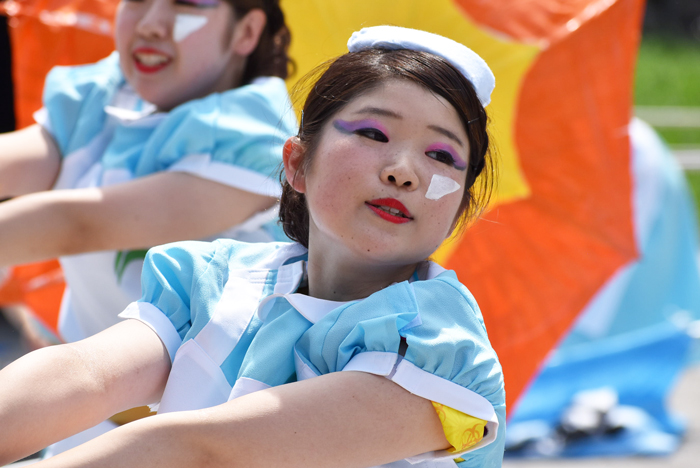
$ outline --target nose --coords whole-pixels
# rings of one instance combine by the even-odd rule
[[[173,14],[169,4],[171,0],[147,0],[147,7],[143,16],[137,26],[137,33],[147,39],[164,39],[171,33],[173,22]]]
[[[419,185],[419,178],[412,165],[407,159],[406,157],[399,157],[383,168],[380,175],[381,180],[385,183],[395,185],[400,188],[402,187],[411,191],[416,190]]]

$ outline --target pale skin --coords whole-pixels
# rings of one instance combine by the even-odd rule
[[[212,408],[160,415],[128,424],[35,466],[39,468],[160,466],[167,467],[260,467],[279,466],[304,468],[373,466],[448,447],[440,421],[430,401],[413,395],[384,377],[358,372],[338,372],[249,394]],[[84,429],[125,408],[159,401],[171,365],[168,353],[158,337],[147,325],[135,320],[127,320],[85,341],[54,347],[30,354],[0,372],[0,463],[14,460],[72,432]],[[310,248],[309,292],[316,297],[362,297],[404,277],[406,271],[415,269],[416,263],[404,260],[405,249],[388,249],[374,265],[384,264],[372,278],[377,281],[372,287],[361,276],[372,268],[351,252],[360,245],[332,234],[335,224],[329,212],[320,210],[312,215],[317,225]],[[389,195],[400,198],[414,215],[419,238],[425,235],[418,223],[430,222],[432,226],[444,226],[436,235],[444,237],[452,229],[460,194],[437,205],[423,202],[429,173],[452,170],[412,156],[413,152],[375,147],[364,156],[384,155],[355,175],[365,174],[365,181],[352,181],[358,192],[345,194],[352,211],[364,205],[353,206],[355,195],[370,196]],[[304,150],[295,139],[289,139],[284,152],[285,170],[295,189],[306,191],[310,207],[316,206],[315,197],[323,197],[322,186],[328,172],[314,170],[295,178]],[[368,225],[361,242],[373,240],[382,243],[382,235],[392,234],[397,241],[411,234],[362,214],[352,220]],[[380,91],[400,94],[408,104],[427,97],[421,89],[389,86]],[[400,106],[391,108],[405,119],[398,125],[410,128],[406,135],[420,135],[434,141],[432,133],[418,132],[406,123],[414,113]],[[321,274],[329,264],[341,268],[345,276]],[[342,158],[342,151],[330,151],[327,156]],[[392,138],[401,143],[403,135],[394,131]],[[443,103],[422,100],[422,107]],[[427,248],[434,240],[428,236],[422,248]],[[369,92],[366,98],[385,105]],[[420,129],[425,122],[410,121]],[[426,146],[419,137],[418,147]],[[334,149],[341,148],[331,139]],[[404,183],[411,179],[410,190]],[[326,256],[331,263],[321,263]]]
[[[353,467],[372,466],[447,446],[440,423],[430,402],[415,396],[382,377],[356,372],[339,372],[258,392],[209,409],[161,415],[125,425],[78,448],[37,464],[37,468],[64,467],[203,466],[220,467],[261,467],[276,464],[292,467]],[[158,400],[170,369],[168,354],[156,334],[140,321],[128,320],[84,341],[42,349],[26,356],[0,371],[0,464],[15,460],[67,435],[91,426],[120,410]]]
[[[272,206],[276,202],[273,198],[248,192],[186,173],[162,172],[114,186],[84,189],[50,190],[58,177],[62,157],[50,134],[36,124],[21,131],[0,135],[0,198],[16,197],[0,205],[0,246],[0,267],[87,252],[144,248],[177,240],[203,238],[217,233],[242,222],[257,212]],[[136,90],[148,93],[149,100],[165,110],[188,100],[226,89],[241,75],[248,56],[256,46],[267,19],[261,10],[252,10],[236,22],[228,44],[209,44],[208,48],[222,47],[208,54],[219,68],[204,88],[181,71],[197,54],[192,52],[198,41],[207,42],[207,31],[198,31],[181,44],[175,44],[171,38],[174,14],[171,0],[149,0],[145,2],[123,2],[118,18],[117,42],[125,44],[120,51],[124,61],[131,59],[128,48],[133,45],[155,44],[173,57],[171,67],[165,69],[170,87],[180,82],[181,87],[163,91],[156,77],[141,75],[131,68],[126,73]],[[204,12],[212,17],[211,28],[218,24],[220,36],[224,36],[231,14],[229,4],[221,3],[226,15],[213,10]],[[173,101],[174,92],[179,93],[180,99]]]
[[[464,192],[465,171],[427,156],[435,143],[450,142],[456,147],[455,156],[467,162],[469,153],[469,141],[455,110],[445,100],[414,84],[400,80],[389,80],[378,88],[354,99],[339,111],[334,118],[350,121],[365,121],[369,115],[387,136],[388,142],[375,141],[359,133],[345,134],[330,124],[326,125],[309,174],[304,173],[300,164],[304,157],[304,148],[296,137],[288,140],[283,153],[287,179],[298,192],[305,193],[310,212],[309,235],[309,291],[312,296],[335,301],[346,301],[362,298],[397,281],[407,280],[414,272],[416,263],[428,258],[452,232],[458,220],[456,215]],[[367,201],[385,198],[396,198],[409,210],[413,220],[405,224],[393,224],[381,219],[366,206]],[[432,176],[437,173],[455,180],[462,188],[436,201],[425,198]],[[368,169],[377,176],[367,178]]]

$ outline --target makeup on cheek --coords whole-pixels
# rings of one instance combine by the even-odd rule
[[[460,189],[461,185],[449,177],[445,177],[437,174],[434,174],[428,189],[425,195],[426,199],[437,200]]]
[[[363,129],[367,129],[368,130],[373,129],[383,133],[388,140],[388,133],[385,127],[377,121],[373,119],[365,119],[354,121],[348,121],[337,119],[333,123],[334,127],[342,133],[351,134]]]
[[[176,14],[173,30],[173,40],[176,42],[180,42],[194,32],[202,28],[209,21],[205,16],[188,14]]]
[[[464,170],[467,168],[467,164],[465,160],[461,158],[459,154],[451,145],[444,143],[436,143],[431,145],[426,149],[425,153],[434,159],[436,159],[442,162],[450,162],[445,160],[442,160],[438,157],[434,157],[429,155],[429,153],[442,154],[446,153],[445,157],[452,159],[451,165],[459,170]]]

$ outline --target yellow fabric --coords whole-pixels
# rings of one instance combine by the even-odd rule
[[[486,421],[469,415],[456,410],[450,407],[435,402],[431,402],[436,410],[444,431],[447,440],[452,446],[447,452],[460,452],[469,448],[475,445],[482,440],[486,423]],[[456,463],[464,460],[462,459],[455,459]]]
[[[156,413],[150,410],[151,409],[147,406],[133,408],[117,414],[108,419],[119,425],[123,425],[136,420],[155,415]]]

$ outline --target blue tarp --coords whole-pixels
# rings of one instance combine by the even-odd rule
[[[698,237],[695,207],[682,170],[671,153],[650,127],[635,119],[630,126],[634,186],[635,232],[641,258],[618,271],[585,309],[569,334],[552,354],[539,375],[518,403],[509,421],[509,455],[534,456],[598,456],[637,454],[658,455],[670,453],[676,448],[683,431],[682,421],[668,413],[665,401],[677,378],[687,364],[692,342],[686,328],[700,317],[700,275],[698,269]],[[611,412],[627,415],[626,423],[610,429],[601,418],[600,427],[584,431],[571,431],[563,421],[581,392],[604,388],[615,395],[617,402]]]

